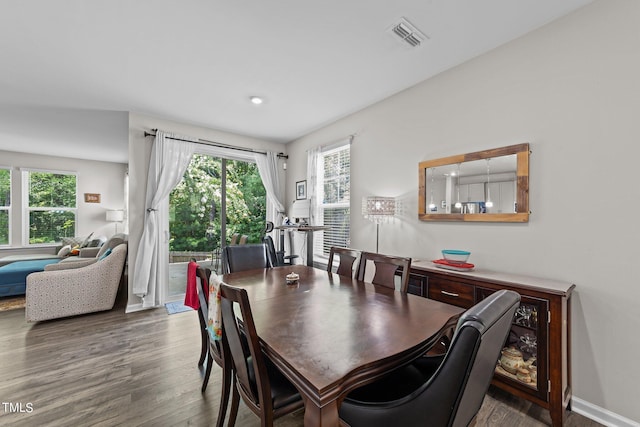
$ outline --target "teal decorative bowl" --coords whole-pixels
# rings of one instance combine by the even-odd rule
[[[442,251],[443,258],[450,262],[459,263],[466,263],[471,253],[469,251],[459,250],[455,250],[447,249]]]

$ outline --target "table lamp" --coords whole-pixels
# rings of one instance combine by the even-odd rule
[[[111,222],[115,222],[115,229],[116,235],[118,232],[117,227],[117,223],[123,221],[124,219],[124,211],[122,210],[108,210],[106,213],[106,221]]]

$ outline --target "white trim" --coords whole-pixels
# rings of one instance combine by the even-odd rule
[[[640,427],[640,423],[636,422],[586,401],[576,397],[572,397],[571,410],[590,419],[607,426],[614,427]]]
[[[9,206],[0,206],[0,211],[7,211],[8,218],[7,225],[7,238],[8,240],[6,244],[0,244],[0,248],[8,248],[12,247],[12,227],[13,205],[13,201],[15,198],[13,192],[13,167],[9,166],[0,166],[0,170],[7,170],[9,173]]]
[[[125,313],[130,313],[142,311],[152,309],[156,307],[143,307],[141,302],[136,304],[131,304],[126,306]]]
[[[29,231],[30,227],[29,214],[33,211],[45,211],[56,210],[69,211],[74,213],[74,235],[77,229],[79,202],[78,183],[78,173],[53,170],[26,168],[20,168],[20,188],[22,197],[21,212],[22,221],[21,240],[21,244],[24,248],[52,245],[56,243],[29,244]],[[71,175],[75,176],[75,207],[71,208],[67,207],[43,207],[38,208],[29,206],[30,177],[29,173],[45,173],[57,175]]]
[[[349,146],[353,143],[354,135],[351,135],[347,137],[337,140],[326,145],[321,146],[321,152],[324,156],[324,154],[328,154],[333,151],[338,151],[345,146]]]
[[[50,173],[55,174],[74,175],[78,175],[78,171],[68,171],[60,170],[44,169],[38,168],[22,167],[18,169],[22,172],[33,172]]]

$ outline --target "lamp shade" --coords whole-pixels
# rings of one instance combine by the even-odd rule
[[[305,218],[305,219],[310,217],[310,200],[297,200],[293,202],[292,207],[289,213],[289,218]]]
[[[113,222],[120,222],[124,220],[124,211],[122,210],[108,210],[106,213],[106,221]]]
[[[396,212],[396,199],[392,197],[368,196],[363,198],[362,209],[363,216],[375,223],[385,222],[392,218]]]

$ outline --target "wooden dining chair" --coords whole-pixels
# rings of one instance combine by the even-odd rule
[[[223,335],[226,339],[233,366],[234,387],[228,425],[233,426],[236,419],[240,397],[253,412],[260,417],[262,426],[272,426],[274,419],[302,408],[304,404],[298,391],[263,353],[258,337],[246,289],[231,286],[221,283],[221,306],[223,330]]]
[[[406,293],[408,289],[409,276],[411,263],[411,258],[384,255],[376,253],[366,252],[362,252],[360,258],[357,276],[358,280],[365,280],[365,276],[370,276],[369,268],[375,268],[375,270],[371,283],[384,286],[395,289],[395,278],[397,270],[402,268],[400,284],[400,292]]]
[[[263,242],[258,244],[253,244],[225,246],[223,254],[224,271],[230,273],[261,268],[270,268],[272,265],[268,254],[266,245]]]
[[[500,290],[475,305],[461,316],[449,351],[443,357],[420,357],[415,362],[393,371],[376,381],[356,389],[346,396],[340,408],[340,419],[352,427],[385,427],[390,425],[407,426],[468,426],[472,422],[480,408],[494,374],[497,360],[509,332],[514,313],[519,304],[520,295],[514,291]]]
[[[355,249],[339,247],[331,247],[328,262],[327,269],[328,273],[333,271],[334,256],[338,254],[339,262],[336,273],[342,275],[352,277],[354,276],[354,263],[357,267],[356,261],[360,258],[361,251]]]
[[[211,270],[207,268],[203,268],[199,266],[196,270],[196,276],[201,280],[197,280],[199,305],[198,316],[201,328],[202,347],[200,359],[198,365],[201,366],[206,362],[205,373],[201,389],[201,393],[205,393],[207,387],[214,362],[222,368],[222,373],[221,386],[222,386],[220,403],[216,425],[218,427],[222,427],[225,419],[231,389],[232,379],[232,374],[231,365],[229,361],[230,355],[225,357],[223,343],[221,340],[212,340],[207,328],[208,308],[208,291],[207,289],[211,275]]]

